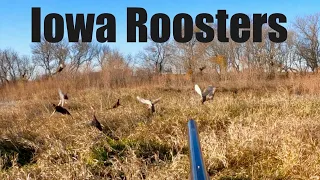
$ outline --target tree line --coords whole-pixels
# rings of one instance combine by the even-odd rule
[[[318,72],[320,47],[319,48],[320,13],[297,17],[290,25],[292,26],[287,29],[288,33],[287,40],[282,43],[275,43],[269,40],[268,34],[272,29],[266,25],[262,28],[262,42],[253,42],[252,36],[246,43],[237,43],[233,41],[226,43],[215,40],[209,43],[198,42],[194,35],[193,39],[186,43],[179,43],[173,40],[163,43],[152,42],[149,37],[149,42],[143,50],[133,55],[124,55],[118,49],[114,49],[106,44],[80,42],[70,43],[64,40],[58,43],[49,43],[42,38],[41,42],[31,44],[31,57],[23,55],[21,55],[12,48],[0,49],[0,84],[22,80],[34,79],[44,76],[53,76],[58,73],[65,71],[75,74],[78,72],[100,70],[116,66],[121,69],[131,69],[133,73],[135,69],[142,69],[155,74],[172,73],[176,74],[187,73],[192,74],[198,71],[201,73],[205,69],[220,74],[231,72],[242,72],[250,70],[256,70],[262,73],[266,73],[272,76],[280,72],[288,73],[293,72],[297,73]],[[210,24],[216,33],[216,24]],[[254,34],[252,21],[250,32]],[[194,28],[194,33],[199,32],[199,29]]]

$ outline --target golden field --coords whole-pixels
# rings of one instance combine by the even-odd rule
[[[188,179],[190,174],[187,133],[187,121],[193,117],[197,123],[206,167],[211,179],[320,179],[320,100],[319,96],[320,88],[318,75],[290,77],[286,79],[262,80],[241,77],[231,80],[212,80],[208,78],[196,78],[192,81],[186,78],[167,76],[155,77],[148,82],[136,80],[124,85],[111,86],[104,77],[96,76],[92,79],[88,76],[80,76],[74,79],[59,76],[46,80],[25,83],[20,82],[2,87],[0,91],[0,125],[0,179]],[[65,106],[74,118],[56,113],[50,118],[53,108],[51,104],[59,102],[58,87],[69,94],[69,99]],[[202,89],[210,84],[218,87],[213,100],[201,105],[200,98],[193,89],[196,82]],[[161,101],[156,106],[156,114],[150,115],[145,105],[138,102],[136,96],[153,99],[161,97]],[[90,125],[93,115],[91,106],[95,108],[96,117],[103,126],[103,133]],[[122,106],[109,110],[119,97]]]

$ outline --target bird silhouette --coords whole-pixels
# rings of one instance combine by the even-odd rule
[[[56,72],[54,73],[56,74],[61,72],[64,68],[64,64],[60,63],[58,68]]]
[[[72,118],[72,116],[68,110],[63,107],[59,105],[52,104],[55,109],[51,115],[50,117],[56,112],[58,112],[64,115],[70,115]]]
[[[68,103],[65,101],[69,99],[67,94],[64,94],[59,87],[58,91],[60,99],[59,103],[57,104],[60,105],[63,107],[65,103]]]
[[[115,104],[114,104],[112,108],[116,108],[120,106],[120,100],[119,98]]]
[[[56,72],[53,73],[53,75],[55,75],[61,72],[62,72],[62,71],[64,68],[64,64],[62,63],[60,63],[58,68],[57,68]]]
[[[138,96],[137,97],[137,98],[140,102],[148,105],[148,107],[151,111],[153,114],[155,111],[155,104],[159,102],[161,98],[156,99],[152,101],[147,99],[144,99]]]
[[[202,92],[200,88],[196,83],[195,85],[195,91],[202,97],[202,101],[201,99],[202,104],[206,101],[211,100],[213,99],[216,88],[211,85],[208,86],[206,90]]]
[[[96,127],[98,130],[103,131],[103,129],[100,122],[98,121],[95,115],[95,110],[93,106],[91,106],[92,111],[93,115],[93,118],[90,124],[92,126]]]
[[[207,66],[202,66],[204,67],[201,67],[198,69],[202,72],[206,67]]]
[[[97,119],[94,113],[93,118],[92,122],[91,120],[91,125],[95,127],[101,131],[103,130],[101,125],[99,121]]]
[[[60,64],[59,66],[59,70],[58,68],[57,72],[61,72],[64,68],[63,64]]]

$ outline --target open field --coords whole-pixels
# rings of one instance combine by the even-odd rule
[[[99,180],[110,179],[133,180],[190,180],[190,165],[188,141],[188,121],[193,118],[197,125],[207,173],[214,180],[320,180],[320,22],[319,1],[308,2],[286,1],[251,2],[205,1],[199,3],[184,1],[162,1],[156,4],[145,1],[46,1],[35,0],[23,2],[5,1],[1,3],[0,20],[0,180]],[[67,103],[60,106],[60,100],[68,96]],[[210,93],[204,88],[215,90],[214,96]],[[121,106],[113,108],[120,99]],[[68,115],[54,111],[66,111]]]
[[[187,132],[187,120],[192,117],[197,121],[206,166],[211,179],[319,179],[320,175],[320,107],[318,75],[310,78],[279,80],[267,82],[228,82],[210,83],[219,87],[213,100],[201,105],[200,98],[194,90],[194,82],[177,83],[166,79],[154,84],[119,88],[104,88],[74,81],[55,79],[36,83],[18,84],[13,87],[6,87],[1,90],[0,139],[1,156],[0,161],[0,179],[157,179],[189,179],[189,166]],[[49,103],[58,103],[59,99],[57,91],[58,87],[68,92],[70,100],[65,106],[74,118],[55,113],[50,119],[53,108]],[[146,106],[137,101],[136,96],[148,98],[163,97],[156,107],[156,114],[149,115]],[[103,132],[89,125],[93,116],[90,106],[95,108],[97,118],[104,127]],[[118,97],[122,106],[107,111],[116,101]],[[207,86],[209,82],[199,81],[200,88]],[[232,89],[237,88],[238,92],[234,94]]]

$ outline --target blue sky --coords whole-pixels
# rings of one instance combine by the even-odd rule
[[[244,13],[248,14],[259,13],[266,13],[269,15],[273,13],[282,13],[287,16],[288,24],[293,21],[296,16],[301,15],[305,15],[317,12],[320,12],[320,1],[316,0],[303,1],[293,0],[270,0],[266,1],[250,0],[235,1],[217,0],[204,0],[200,1],[180,0],[163,0],[159,1],[145,0],[91,0],[39,0],[1,0],[0,13],[0,50],[9,47],[13,48],[21,54],[26,55],[31,55],[30,47],[31,43],[31,7],[41,7],[42,19],[49,13],[58,13],[62,15],[66,13],[94,13],[97,15],[103,13],[110,13],[114,15],[116,19],[117,34],[117,43],[107,43],[112,47],[118,48],[121,52],[134,54],[143,49],[146,43],[126,43],[127,38],[126,25],[127,21],[126,16],[127,7],[140,7],[145,8],[148,14],[147,25],[152,15],[156,13],[165,13],[173,20],[174,16],[179,13],[187,13],[194,17],[200,13],[209,13],[215,15],[218,9],[226,10],[230,17],[236,13]]]

